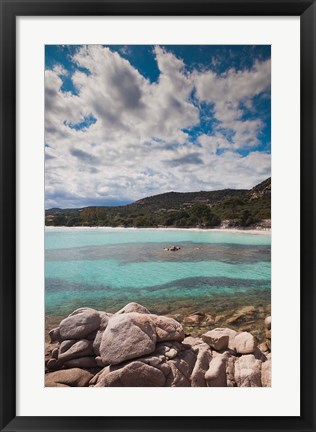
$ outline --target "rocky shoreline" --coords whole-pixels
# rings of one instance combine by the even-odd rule
[[[149,310],[137,303],[130,303],[114,314],[89,308],[81,308],[76,310],[60,322],[59,326],[49,331],[50,343],[46,343],[45,352],[45,386],[50,387],[224,387],[271,387],[271,317],[266,317],[264,324],[264,340],[260,343],[252,333],[245,331],[236,331],[230,328],[211,326],[198,337],[194,337],[175,318],[153,314]],[[187,324],[191,325],[205,318],[197,313],[187,318]]]

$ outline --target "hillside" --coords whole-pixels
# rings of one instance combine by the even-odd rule
[[[158,226],[181,227],[213,227],[221,225],[247,227],[254,225],[271,218],[271,177],[249,190],[238,190],[228,189],[216,191],[206,191],[182,193],[178,192],[170,192],[144,198],[126,206],[106,207],[88,207],[81,209],[62,209],[54,208],[45,211],[45,224],[56,226],[97,226],[154,227]]]

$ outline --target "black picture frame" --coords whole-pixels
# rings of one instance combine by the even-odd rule
[[[316,345],[315,268],[314,254],[315,248],[315,191],[315,162],[316,66],[316,6],[314,1],[296,0],[197,0],[165,0],[145,1],[123,0],[81,0],[48,0],[0,0],[1,58],[1,88],[0,92],[1,108],[0,132],[1,136],[0,157],[1,169],[0,194],[0,275],[1,281],[0,304],[1,340],[0,363],[0,421],[1,431],[139,431],[174,431],[178,430],[217,431],[316,431],[315,368],[316,361],[315,350]],[[293,340],[293,346],[301,351],[301,415],[297,417],[121,417],[20,417],[16,415],[16,274],[16,144],[16,16],[97,16],[101,15],[112,16],[116,15],[137,16],[157,15],[164,16],[261,16],[300,16],[301,30],[301,201],[301,341],[299,348]]]

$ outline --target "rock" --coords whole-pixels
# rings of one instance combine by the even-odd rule
[[[232,350],[234,350],[234,339],[237,334],[237,332],[236,331],[229,328],[215,328],[214,331],[219,332],[220,332],[224,335],[226,335],[229,337],[228,348]]]
[[[93,376],[92,374],[84,370],[77,368],[62,370],[45,374],[45,387],[57,387],[61,386],[74,387],[87,387],[89,383]]]
[[[64,367],[69,368],[94,368],[98,366],[96,361],[95,358],[96,357],[87,356],[85,357],[83,357],[70,360],[64,363]]]
[[[199,338],[196,338],[189,336],[183,340],[182,345],[185,345],[189,347],[195,347],[195,346],[200,344],[204,344],[203,340]]]
[[[222,334],[224,333],[220,330],[212,330],[202,335],[202,340],[208,344],[209,346],[218,351],[228,348],[229,338],[230,337],[226,334]]]
[[[175,359],[167,361],[167,363],[170,368],[170,372],[167,377],[166,386],[175,387],[190,387],[191,385],[190,379],[196,360],[196,356],[191,349],[187,349],[179,354]]]
[[[166,342],[161,342],[157,343],[156,348],[154,355],[162,355],[170,359],[176,356],[179,352],[183,350],[183,346],[179,342],[175,341],[168,341]]]
[[[56,352],[56,348],[58,353],[58,344],[51,344],[45,343],[45,360],[46,362],[52,358],[57,358],[55,353],[54,355],[52,354]]]
[[[257,347],[257,342],[253,335],[250,333],[246,332],[242,332],[242,333],[236,335],[234,339],[234,346],[238,354],[249,354],[254,353]]]
[[[264,342],[259,345],[258,346],[258,347],[263,354],[264,352],[265,356],[269,351],[269,349],[266,343]]]
[[[168,361],[168,364],[170,371],[167,377],[165,386],[168,387],[189,387],[191,386],[190,379],[183,374],[177,367],[174,361]]]
[[[267,330],[271,330],[271,316],[267,316],[269,317],[266,317],[265,322],[265,326]]]
[[[99,356],[100,354],[100,346],[103,334],[108,324],[110,317],[108,313],[99,311],[101,321],[99,329],[96,334],[93,343],[93,347],[95,355]]]
[[[226,371],[226,375],[227,387],[236,387],[235,376],[234,378],[235,370],[235,365],[236,357],[230,356],[227,358]]]
[[[151,353],[155,351],[157,336],[155,326],[150,315],[133,312],[116,315],[111,317],[103,334],[100,346],[100,355],[104,364],[108,364],[115,365],[127,360],[139,357]]]
[[[205,314],[203,313],[194,313],[196,314],[192,314],[184,318],[183,322],[186,324],[198,324],[202,322],[205,318]]]
[[[51,371],[51,370],[55,370],[60,368],[62,364],[59,360],[55,358],[50,358],[52,359],[48,360],[47,365],[47,369]]]
[[[265,335],[266,339],[271,340],[271,330],[266,329],[265,331]]]
[[[51,343],[61,342],[62,341],[59,329],[59,327],[58,327],[49,331],[49,334]]]
[[[271,361],[270,359],[262,363],[261,376],[262,387],[271,387]]]
[[[261,361],[255,359],[254,355],[250,354],[251,355],[244,355],[239,358],[235,361],[235,372],[234,377],[238,387],[261,387]]]
[[[100,316],[98,312],[92,309],[88,308],[82,308],[75,311],[68,317],[61,321],[59,329],[62,340],[81,339],[95,330],[99,328],[101,320]]]
[[[254,317],[256,310],[253,306],[246,306],[241,308],[234,312],[233,316],[227,319],[226,322],[228,324],[238,324],[244,321]]]
[[[226,370],[227,358],[226,354],[221,354],[212,359],[209,365],[209,367],[205,375],[205,379],[208,387],[226,387],[227,385]]]
[[[63,342],[60,346],[58,358],[61,362],[66,362],[73,359],[83,357],[90,356],[94,356],[93,343],[94,342],[83,339],[81,340],[69,340]]]
[[[97,333],[93,342],[93,348],[95,355],[99,356],[100,354],[100,349],[101,341],[103,336],[104,330],[99,330]]]
[[[261,362],[265,362],[267,359],[265,354],[257,347],[254,352],[254,354],[255,358],[261,361]]]
[[[89,386],[92,387],[94,387],[96,383],[97,385],[98,379],[102,376],[100,375],[106,376],[109,372],[110,374],[110,366],[107,366],[105,367],[93,376],[93,377],[89,382]]]
[[[134,361],[118,369],[111,370],[111,367],[107,369],[104,373],[99,375],[97,382],[94,387],[160,387],[164,386],[166,379],[164,374],[159,370],[149,365],[139,361]]]
[[[190,379],[192,387],[206,387],[205,374],[209,367],[210,362],[212,358],[212,355],[208,344],[200,344],[196,346],[198,350],[197,357],[192,373]]]
[[[116,313],[115,315],[126,313],[135,312],[145,314],[150,314],[150,312],[148,309],[141,305],[135,302],[130,302],[132,303],[129,303],[117,312]]]
[[[56,346],[56,348],[54,348],[51,354],[51,357],[57,359],[58,359],[58,356],[59,350]]]
[[[185,336],[182,325],[174,319],[169,317],[153,315],[149,315],[155,325],[156,329],[157,337],[157,341],[182,341]]]

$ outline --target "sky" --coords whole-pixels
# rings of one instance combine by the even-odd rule
[[[45,50],[45,207],[76,208],[94,205],[123,205],[145,197],[172,191],[184,192],[230,188],[250,188],[269,177],[271,169],[271,46],[223,46],[166,45],[162,46],[46,45]]]

